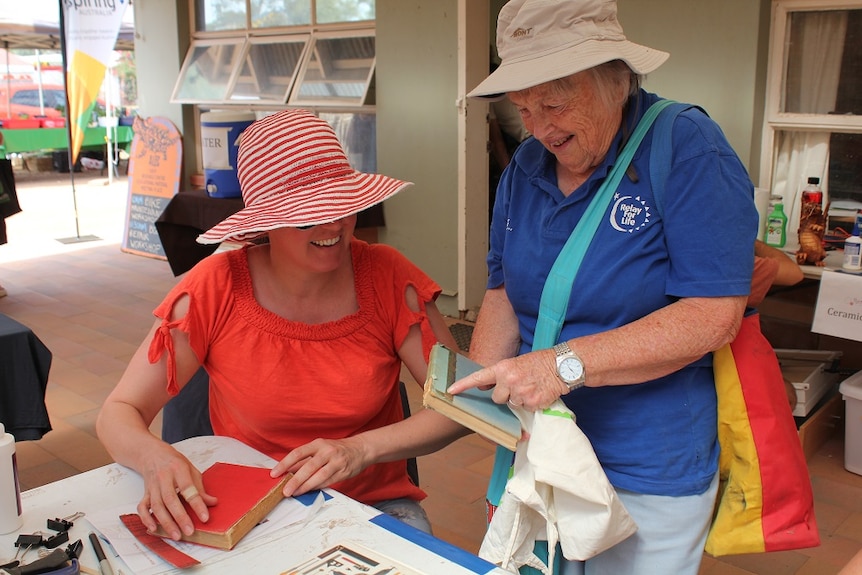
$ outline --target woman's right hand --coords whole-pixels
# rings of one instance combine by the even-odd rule
[[[144,481],[144,495],[137,507],[138,514],[148,531],[153,532],[160,524],[172,540],[180,540],[181,534],[190,535],[194,532],[193,522],[182,502],[183,498],[200,520],[204,522],[209,520],[208,507],[217,504],[217,498],[206,493],[204,489],[201,474],[187,458],[171,446],[165,443],[150,453],[142,467],[142,473]]]

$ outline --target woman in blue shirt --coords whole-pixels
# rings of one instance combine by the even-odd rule
[[[659,67],[669,55],[627,41],[617,20],[615,2],[513,0],[499,15],[497,44],[502,64],[468,96],[493,99],[507,96],[518,109],[531,137],[520,146],[500,181],[493,211],[487,288],[471,343],[471,358],[488,367],[452,385],[453,394],[473,386],[494,387],[493,400],[538,411],[561,397],[590,441],[605,472],[638,526],[637,534],[583,564],[570,562],[563,573],[697,574],[716,498],[718,453],[716,403],[711,352],[733,340],[743,316],[752,273],[757,222],[751,178],[715,122],[694,107],[681,113],[673,123],[671,169],[658,202],[650,181],[651,134],[647,133],[599,224],[575,280],[557,346],[532,351],[542,289],[550,269],[643,114],[659,97],[640,88],[643,75]]]

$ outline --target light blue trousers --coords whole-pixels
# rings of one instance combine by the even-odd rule
[[[706,538],[712,518],[718,487],[717,475],[708,490],[700,495],[681,497],[660,496],[639,494],[618,489],[617,492],[622,502],[638,526],[638,531],[627,539],[601,554],[585,562],[573,561],[564,561],[561,575],[697,575],[703,555]]]

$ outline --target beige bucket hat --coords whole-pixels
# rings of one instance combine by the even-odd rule
[[[633,71],[639,74],[646,74],[658,68],[669,57],[668,53],[627,41],[617,17],[617,5],[615,0],[511,0],[500,10],[497,27],[497,47],[501,62],[498,68],[467,95],[475,98],[500,99],[504,93],[517,91],[562,78],[616,59],[624,60]]]

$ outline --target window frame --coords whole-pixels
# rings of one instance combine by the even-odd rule
[[[777,133],[782,131],[819,132],[862,133],[862,115],[855,116],[841,115],[789,113],[780,111],[781,99],[784,87],[784,76],[786,68],[786,55],[785,50],[791,12],[862,9],[862,0],[833,0],[826,2],[815,0],[773,0],[772,5],[765,104],[764,125],[761,145],[762,157],[770,160],[761,162],[760,177],[760,187],[772,189],[772,176],[776,157]]]
[[[347,31],[343,30],[339,31],[323,32],[313,35],[306,47],[305,53],[298,72],[296,81],[289,95],[288,104],[294,106],[345,106],[349,107],[362,105],[366,99],[373,80],[376,67],[376,31],[373,27]],[[370,38],[375,40],[374,54],[370,59],[362,93],[359,97],[354,98],[346,97],[301,97],[302,87],[308,82],[307,77],[311,64],[311,60],[318,52],[316,48],[319,42],[328,40],[348,38]]]
[[[373,109],[374,105],[365,104],[373,84],[376,65],[376,52],[372,58],[362,94],[360,98],[342,97],[320,98],[297,97],[308,69],[308,62],[313,54],[313,47],[318,40],[355,37],[370,37],[376,39],[375,20],[360,20],[320,24],[316,23],[316,0],[310,0],[312,23],[292,26],[270,27],[252,27],[250,20],[251,0],[246,0],[246,23],[244,28],[231,28],[223,30],[200,30],[196,21],[198,4],[204,0],[189,0],[191,11],[191,40],[171,95],[170,103],[187,104],[209,108],[218,107],[234,108],[238,106],[248,109],[269,110],[299,106],[310,108],[339,108],[353,111],[359,108],[366,110]],[[299,62],[291,78],[283,100],[270,98],[258,100],[232,97],[252,45],[262,43],[295,42],[298,38],[305,38]],[[201,47],[221,44],[239,44],[238,55],[233,61],[226,88],[219,98],[203,98],[182,95],[187,89],[188,74],[193,64],[192,58]]]

